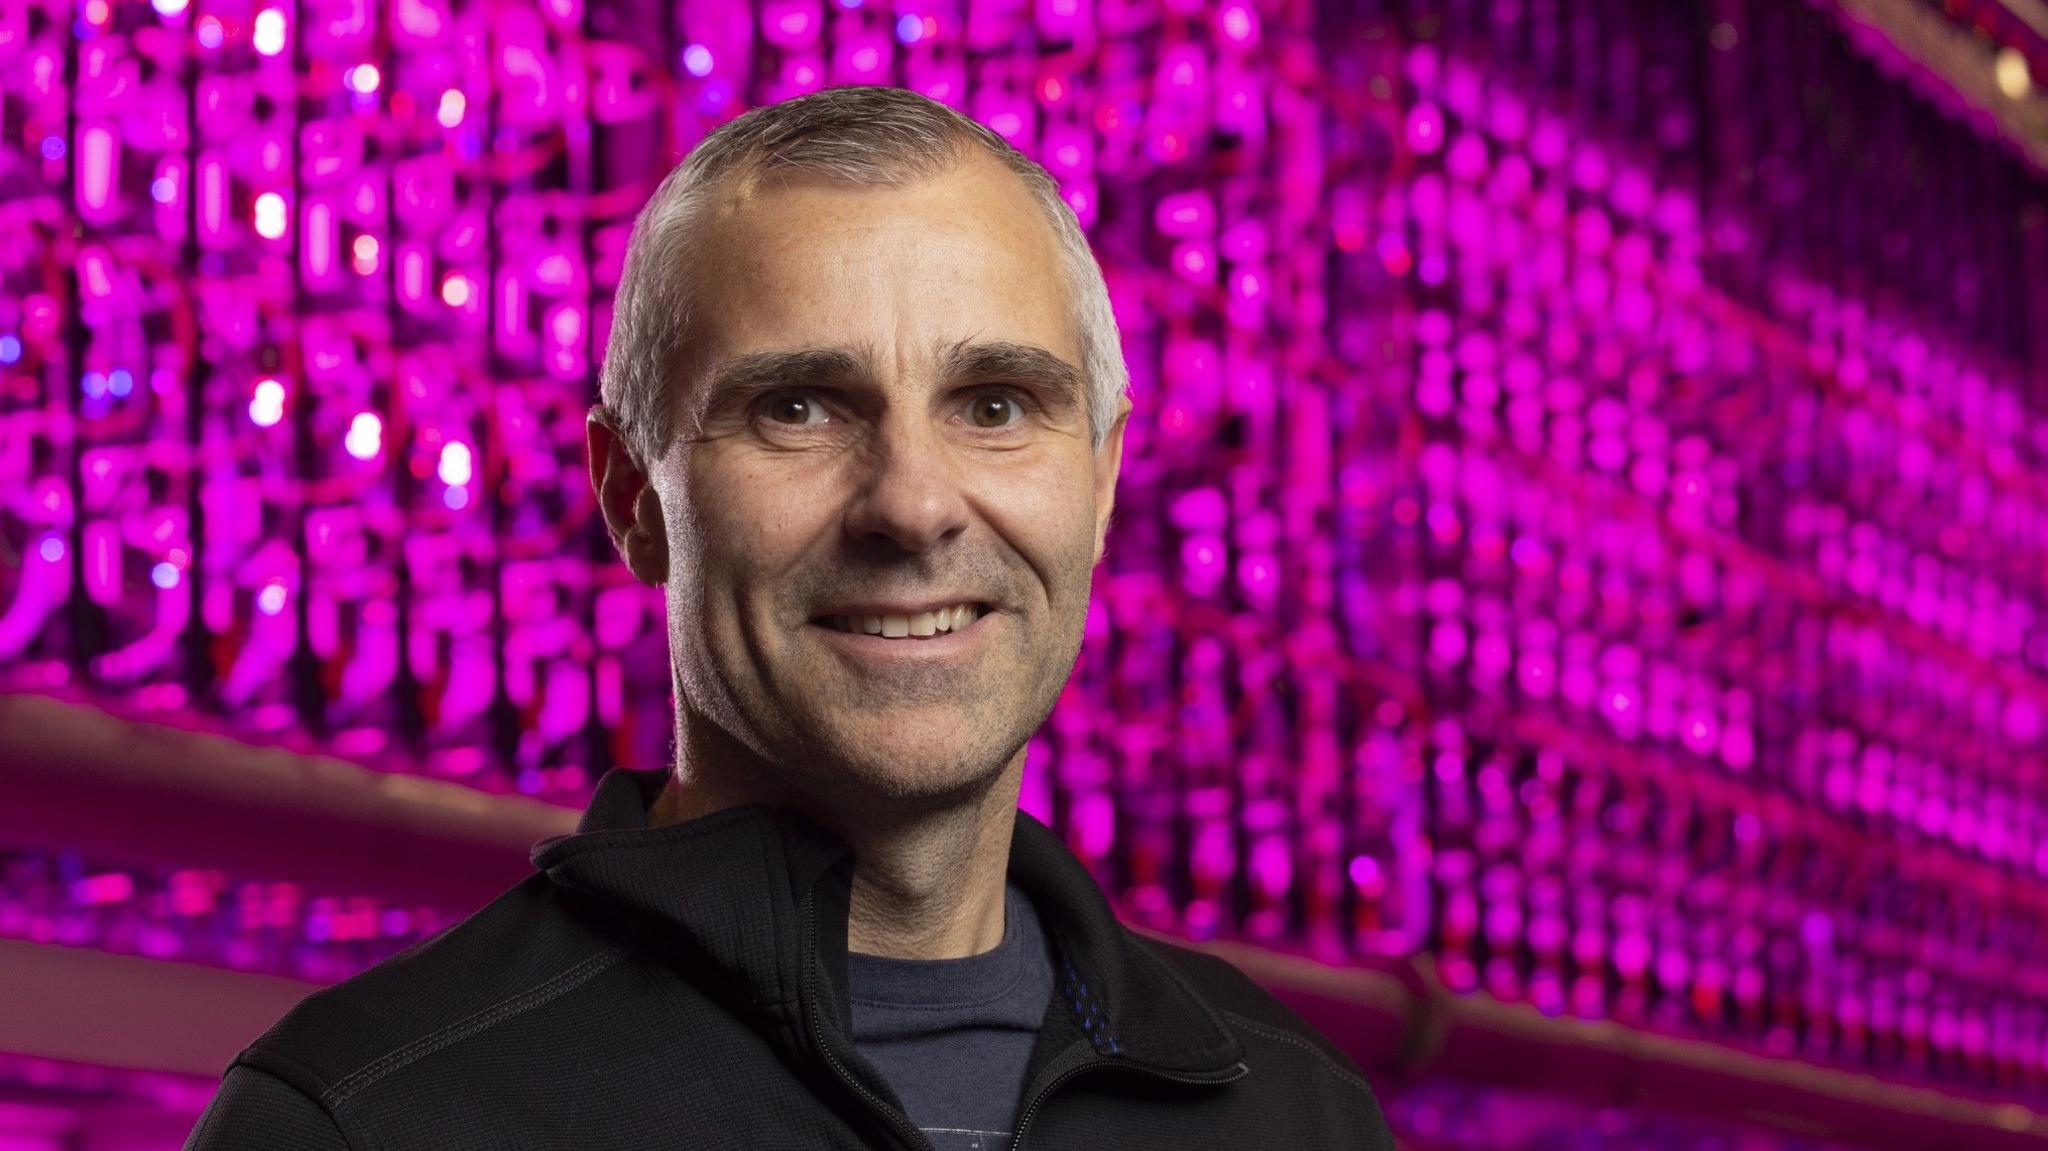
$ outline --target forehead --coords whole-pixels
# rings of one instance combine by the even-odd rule
[[[769,174],[718,189],[690,223],[697,282],[692,337],[708,365],[734,356],[803,347],[856,345],[875,348],[884,364],[918,361],[948,344],[975,339],[1037,345],[1079,364],[1078,333],[1055,232],[1023,181],[990,157],[975,155],[940,173],[896,186],[866,187]]]

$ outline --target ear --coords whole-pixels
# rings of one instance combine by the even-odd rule
[[[1094,481],[1097,512],[1095,563],[1100,564],[1106,549],[1106,538],[1113,508],[1117,481],[1120,474],[1125,428],[1133,406],[1127,394],[1120,398],[1118,411],[1101,445],[1094,452]]]
[[[586,420],[586,438],[591,481],[610,538],[634,576],[651,587],[665,583],[668,576],[668,543],[663,511],[659,497],[610,410],[600,403],[592,408]]]

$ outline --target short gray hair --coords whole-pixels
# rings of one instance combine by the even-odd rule
[[[989,129],[937,101],[907,90],[882,87],[838,87],[750,110],[707,135],[663,181],[637,216],[626,254],[600,379],[600,417],[610,420],[643,462],[665,453],[676,433],[677,389],[689,365],[690,262],[682,258],[690,215],[705,191],[729,176],[778,173],[812,177],[858,187],[894,187],[943,174],[979,147],[1022,180],[1055,231],[1070,292],[1087,385],[1091,443],[1103,444],[1129,382],[1105,280],[1075,216],[1047,171]]]

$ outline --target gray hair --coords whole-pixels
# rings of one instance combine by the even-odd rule
[[[1076,218],[1046,170],[981,124],[919,93],[887,87],[838,87],[751,110],[708,134],[663,181],[638,215],[626,254],[600,379],[600,417],[610,420],[643,462],[665,454],[676,432],[677,391],[688,364],[692,266],[681,256],[691,212],[707,189],[729,176],[774,173],[808,176],[857,187],[895,187],[944,173],[978,146],[1022,180],[1055,232],[1071,296],[1087,386],[1091,440],[1097,448],[1104,442],[1129,381],[1104,277]]]

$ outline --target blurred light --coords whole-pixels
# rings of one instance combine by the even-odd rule
[[[65,544],[59,536],[51,535],[43,538],[38,548],[39,554],[44,561],[52,563],[59,562],[65,555]]]
[[[922,18],[914,14],[905,14],[900,16],[896,24],[896,35],[903,44],[915,44],[924,37],[924,24]]]
[[[84,15],[87,22],[96,26],[105,24],[109,18],[110,12],[107,0],[87,0],[84,10]]]
[[[162,204],[169,204],[176,198],[176,183],[169,176],[159,176],[152,181],[150,187],[152,199],[156,202]]]
[[[779,41],[792,44],[805,42],[813,31],[812,13],[801,7],[790,7],[776,14],[773,20],[773,27]]]
[[[252,42],[257,52],[266,56],[277,56],[284,50],[287,30],[286,17],[280,9],[266,8],[259,12],[255,18]]]
[[[152,0],[153,9],[165,18],[173,18],[184,13],[189,8],[189,0]]]
[[[566,256],[555,254],[542,259],[535,267],[535,278],[544,283],[556,286],[566,286],[573,277],[573,265]]]
[[[356,237],[351,246],[352,264],[355,271],[361,275],[369,275],[374,273],[378,268],[379,244],[375,237],[366,234]]]
[[[209,49],[219,48],[224,39],[224,30],[221,21],[212,15],[200,17],[195,30],[196,38],[202,47]]]
[[[16,362],[20,359],[23,348],[21,340],[17,336],[11,335],[0,336],[0,364],[11,364]]]
[[[1410,147],[1418,153],[1432,154],[1443,148],[1444,122],[1442,111],[1434,104],[1425,101],[1416,103],[1410,110],[1407,122],[1407,139]]]
[[[454,128],[462,122],[466,109],[466,98],[460,90],[448,89],[441,94],[436,113],[436,119],[445,128]]]
[[[258,234],[267,239],[276,240],[285,234],[288,224],[285,199],[277,192],[264,192],[256,198],[254,206],[254,227]]]
[[[712,54],[708,48],[701,44],[691,44],[685,48],[682,57],[684,68],[693,76],[702,77],[709,74],[713,69],[714,63]]]
[[[1734,25],[1726,22],[1720,22],[1713,25],[1709,32],[1709,41],[1712,47],[1720,51],[1731,51],[1739,42],[1739,34]]]
[[[265,585],[257,594],[257,606],[264,615],[278,615],[285,606],[287,596],[286,588],[281,582],[274,580]]]
[[[463,486],[471,481],[473,473],[473,459],[470,447],[459,441],[451,441],[443,447],[439,461],[437,474],[442,483],[454,486]]]
[[[72,899],[79,904],[92,905],[120,902],[128,899],[135,893],[132,877],[119,871],[75,879],[71,887]]]
[[[105,208],[113,191],[115,157],[115,134],[105,126],[95,126],[81,130],[79,134],[78,196],[83,204],[96,209]]]
[[[65,156],[67,149],[63,137],[56,135],[45,136],[40,147],[42,155],[48,160],[59,160]]]
[[[249,408],[250,417],[257,425],[267,427],[276,425],[282,418],[286,392],[282,383],[274,378],[263,378],[257,383]]]
[[[1254,39],[1258,29],[1256,13],[1248,3],[1231,3],[1220,11],[1218,19],[1219,26],[1225,39],[1235,43],[1248,43]]]
[[[177,587],[180,581],[180,573],[176,566],[168,562],[159,562],[151,568],[151,578],[154,585],[159,588],[167,590]]]
[[[1994,73],[1997,85],[2003,94],[2013,100],[2024,99],[2032,90],[2032,80],[2026,57],[2016,48],[2008,46],[1999,50],[1994,59]]]
[[[441,288],[441,297],[444,303],[451,307],[460,308],[468,304],[472,296],[472,288],[469,280],[460,273],[452,273],[444,279]]]
[[[133,375],[126,369],[116,369],[109,374],[108,383],[110,392],[116,397],[124,398],[131,394],[133,387]]]
[[[358,459],[367,461],[376,457],[381,449],[382,424],[380,419],[374,412],[359,412],[352,420],[343,445],[349,454]]]
[[[370,63],[361,63],[350,69],[346,74],[346,85],[357,93],[366,95],[374,93],[380,85],[381,76],[377,67]]]

